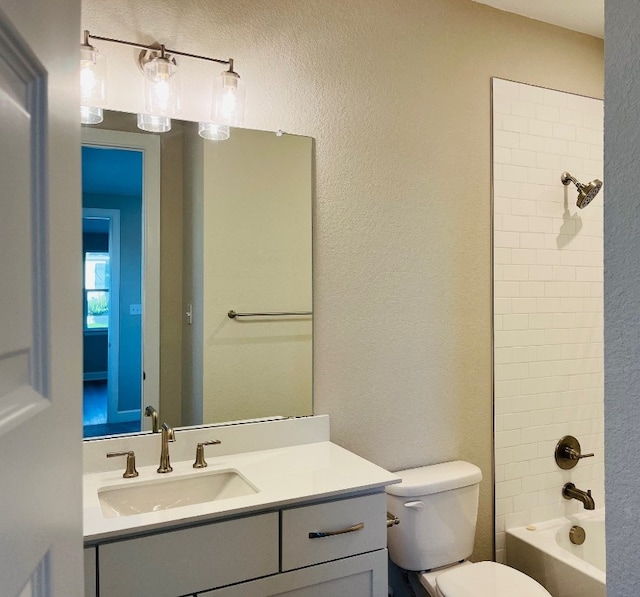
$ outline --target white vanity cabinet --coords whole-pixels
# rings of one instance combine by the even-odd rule
[[[97,546],[97,575],[100,597],[150,596],[157,597],[180,597],[186,595],[201,597],[265,597],[285,594],[289,597],[385,597],[387,593],[386,504],[384,492],[318,503],[294,505],[273,512],[259,513],[244,517],[105,543]]]

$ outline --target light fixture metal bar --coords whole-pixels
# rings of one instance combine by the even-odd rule
[[[97,40],[126,45],[142,49],[165,52],[173,55],[177,55],[228,65],[233,69],[233,59],[224,60],[215,58],[183,52],[166,48],[163,44],[159,47],[156,45],[147,45],[134,42],[90,34],[89,31],[85,30],[85,45],[88,39],[92,39]]]

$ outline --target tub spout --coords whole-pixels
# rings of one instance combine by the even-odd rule
[[[563,488],[562,493],[563,497],[568,500],[575,499],[581,502],[586,510],[595,510],[595,503],[591,495],[591,490],[584,491],[577,489],[573,483],[566,483]]]

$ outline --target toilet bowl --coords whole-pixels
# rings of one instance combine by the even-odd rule
[[[422,577],[429,577],[429,572],[418,575],[420,582],[425,588],[431,597],[551,597],[544,587],[529,577],[514,569],[498,563],[485,561],[464,566],[456,566],[454,570],[443,571],[435,576],[435,582],[433,586]]]
[[[454,461],[395,472],[403,481],[387,487],[388,512],[399,518],[401,524],[388,528],[388,546],[390,559],[402,569],[416,572],[419,581],[431,597],[552,597],[539,583],[515,569],[493,562],[470,563],[466,560],[472,554],[477,518],[479,484],[482,478],[480,469],[474,465],[463,461]]]

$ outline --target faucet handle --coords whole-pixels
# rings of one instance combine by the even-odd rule
[[[594,453],[582,454],[571,448],[566,448],[565,452],[569,457],[569,458],[573,460],[577,460],[590,457],[594,457],[595,455]]]
[[[221,440],[209,440],[197,444],[196,454],[196,458],[192,468],[204,468],[208,466],[208,465],[204,457],[204,446],[209,445],[216,445],[221,444]]]
[[[121,456],[127,456],[126,464],[126,468],[122,478],[133,478],[138,476],[139,474],[135,466],[135,456],[134,451],[122,451],[118,452],[110,452],[106,454],[106,457],[109,458]]]
[[[570,435],[562,437],[556,446],[554,455],[556,463],[560,468],[566,470],[574,468],[580,460],[584,458],[593,457],[595,453],[582,454],[580,444],[576,438]]]

